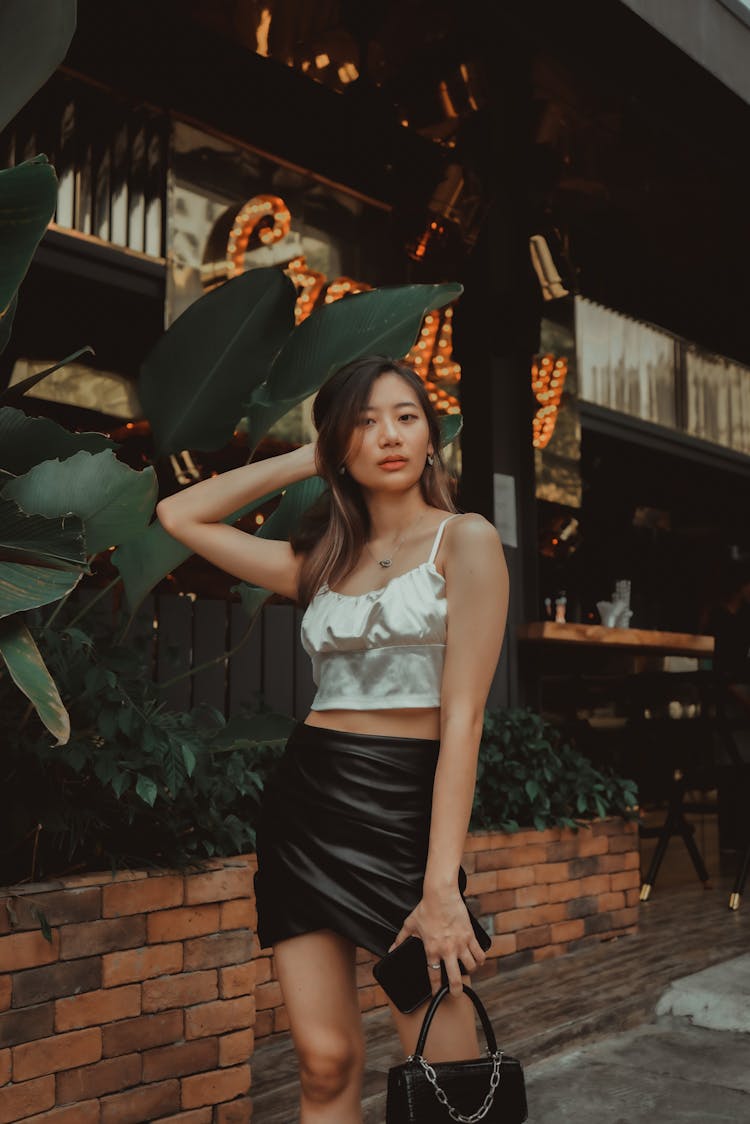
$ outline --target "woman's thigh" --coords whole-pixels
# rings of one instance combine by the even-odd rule
[[[430,1062],[463,1060],[481,1056],[476,1025],[476,1011],[470,998],[465,993],[459,996],[446,995],[441,1001],[430,1026],[424,1050],[424,1057]],[[414,1053],[421,1027],[429,1004],[429,1000],[410,1013],[404,1014],[388,999],[390,1011],[406,1057]],[[470,975],[462,975],[462,981],[471,987]]]
[[[290,1030],[300,1062],[328,1061],[352,1065],[364,1064],[364,1039],[356,978],[356,946],[347,938],[329,929],[320,929],[280,941],[273,946],[274,964],[290,1023]]]

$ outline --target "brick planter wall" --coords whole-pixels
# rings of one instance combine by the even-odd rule
[[[511,835],[494,831],[469,833],[462,862],[467,874],[466,898],[470,907],[493,938],[484,966],[472,974],[473,980],[578,949],[589,942],[609,939],[637,931],[640,886],[638,824],[612,817],[592,822],[591,828],[571,829],[525,830]],[[288,1019],[274,971],[272,949],[260,949],[255,936],[253,947],[256,971],[256,1040],[288,1030]],[[388,1005],[386,996],[371,974],[376,957],[367,950],[357,949],[357,975],[360,1009],[364,1011]]]
[[[251,1060],[256,1039],[288,1030],[288,1020],[274,972],[272,950],[258,947],[252,877],[258,862],[254,854],[206,863],[200,872],[92,874],[0,891],[0,1124],[246,1124],[251,1118]],[[472,975],[474,979],[575,949],[586,943],[636,931],[638,915],[639,861],[637,825],[613,818],[594,822],[591,830],[564,830],[469,833],[462,862],[468,876],[467,900],[493,937],[484,967]],[[357,949],[357,977],[362,1011],[388,1004],[372,976],[373,954]],[[51,943],[41,935],[37,910],[43,912],[52,929]]]
[[[51,1124],[243,1124],[251,1119],[250,1062],[254,1044],[254,992],[252,876],[248,859],[243,857],[204,864],[203,872],[124,873],[87,875],[0,891],[0,1123]],[[53,932],[51,944],[41,935],[35,907],[44,912]]]

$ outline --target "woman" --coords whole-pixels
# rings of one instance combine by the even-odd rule
[[[443,960],[450,987],[430,1030],[429,1059],[434,1062],[479,1056],[473,1007],[463,988],[458,959],[469,972],[486,961],[464,906],[466,874],[460,865],[472,807],[485,704],[502,646],[508,603],[508,577],[502,546],[494,526],[479,514],[456,512],[441,457],[438,420],[422,380],[405,364],[374,355],[340,369],[319,390],[312,409],[318,440],[292,452],[223,473],[158,503],[157,516],[170,534],[227,572],[306,605],[300,633],[319,689],[308,714],[294,729],[277,768],[266,786],[257,834],[258,870],[255,881],[260,947],[271,947],[300,1066],[301,1124],[356,1124],[362,1120],[360,1101],[365,1055],[355,967],[358,945],[381,956],[414,933],[424,942],[433,993],[440,987]],[[260,539],[219,521],[251,499],[318,473],[330,486],[289,542]],[[406,1015],[388,1003],[406,1055],[413,1052],[426,1006]]]

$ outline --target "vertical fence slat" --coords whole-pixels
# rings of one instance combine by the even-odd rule
[[[293,714],[295,698],[294,683],[295,679],[294,626],[294,607],[287,605],[268,605],[264,606],[265,624],[263,642],[263,689],[265,701],[273,710],[288,714]]]
[[[173,596],[166,596],[158,598],[159,627],[159,640],[157,670],[157,682],[164,682],[188,670],[192,665],[192,604],[188,598]],[[168,707],[180,710],[190,709],[191,682],[189,677],[185,677],[170,687],[165,689],[164,696]]]
[[[193,666],[198,667],[202,664],[222,654],[225,650],[226,621],[227,603],[224,599],[199,599],[194,604],[194,627]],[[193,704],[206,703],[225,713],[225,684],[226,672],[224,661],[220,661],[205,669],[196,673],[194,677]]]
[[[229,662],[229,692],[230,704],[228,717],[239,712],[242,706],[255,706],[261,690],[262,675],[261,670],[262,659],[261,652],[261,621],[257,619],[250,636]],[[231,647],[235,646],[246,633],[248,626],[248,618],[239,603],[233,603],[230,607],[230,625]]]
[[[301,622],[304,610],[294,606],[294,627],[295,661],[296,669],[295,678],[294,717],[298,720],[304,720],[309,710],[316,689],[312,674],[312,665],[308,655],[302,646],[299,636]]]

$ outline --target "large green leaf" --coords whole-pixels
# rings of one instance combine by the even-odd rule
[[[143,534],[153,512],[158,492],[158,485],[153,467],[137,471],[118,461],[111,449],[95,454],[82,450],[65,460],[46,460],[4,486],[2,497],[15,500],[24,511],[51,518],[72,513],[83,519],[88,556],[95,555],[109,546],[123,543]]]
[[[285,744],[295,725],[295,720],[287,715],[274,712],[265,712],[251,715],[234,715],[217,733],[212,739],[212,751],[217,752],[231,752],[241,748],[254,748],[272,745],[281,746]]]
[[[28,377],[4,390],[0,395],[0,403],[11,404],[16,400],[20,400],[27,391],[31,389],[50,375],[68,364],[73,362],[85,353],[95,354],[94,350],[89,344],[85,346],[51,366]],[[0,352],[3,346],[0,339]]]
[[[111,555],[111,560],[123,579],[126,603],[132,615],[155,584],[194,553],[189,548],[169,535],[157,519],[150,524],[145,533],[117,548]],[[230,525],[243,516],[250,513],[281,492],[284,488],[280,487],[241,507],[222,521]]]
[[[317,390],[336,369],[357,358],[369,354],[382,354],[401,359],[416,341],[425,314],[432,309],[438,309],[457,299],[463,291],[461,284],[451,283],[440,285],[414,285],[385,287],[352,295],[314,310],[291,334],[272,364],[266,381],[255,390],[247,401],[245,412],[248,419],[248,445],[254,451],[266,431],[293,406]]]
[[[16,291],[4,312],[0,312],[0,353],[2,353],[7,345],[10,339],[14,317],[17,308],[18,296]]]
[[[243,411],[242,404],[267,375],[270,364],[294,326],[295,286],[279,267],[252,270],[210,292],[188,307],[156,344],[142,366],[138,390],[140,402],[152,428],[157,455],[161,456],[184,449],[215,450],[225,445]]]
[[[0,68],[0,131],[4,128],[52,74],[65,57],[76,27],[77,0],[4,0],[0,7],[0,45],[2,49],[2,64]]]
[[[72,433],[51,420],[43,418],[30,418],[23,412],[12,407],[1,407],[0,412],[0,468],[20,476],[42,461],[57,458],[64,460],[83,449],[91,453],[98,453],[106,449],[118,449],[121,445],[96,432]]]
[[[17,504],[3,495],[0,499],[0,617],[57,600],[75,586],[83,574],[91,572],[86,562],[85,539],[81,520],[73,515],[58,519],[48,519],[39,515],[30,515],[21,510]]]
[[[462,430],[463,423],[463,419],[461,414],[447,414],[440,417],[439,422],[441,433],[441,440],[440,442],[441,448],[453,442]]]
[[[280,503],[271,515],[254,534],[258,537],[282,541],[288,541],[301,516],[318,498],[327,486],[322,478],[316,475],[296,482],[287,488]],[[239,594],[243,608],[253,623],[258,616],[263,605],[272,592],[260,586],[247,582],[241,582],[230,590]]]
[[[13,168],[0,171],[0,313],[8,307],[24,277],[38,245],[54,213],[57,196],[57,179],[54,168],[48,163],[46,156],[40,155]]]
[[[70,739],[70,719],[54,681],[47,668],[32,636],[19,614],[0,621],[0,653],[5,661],[13,681],[32,703],[43,723],[56,739],[55,745],[65,745]]]

